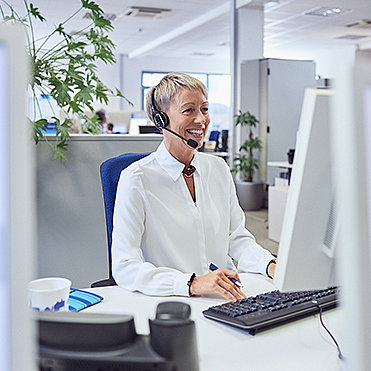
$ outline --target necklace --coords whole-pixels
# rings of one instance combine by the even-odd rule
[[[189,165],[189,166],[184,168],[182,172],[183,173],[185,177],[189,178],[192,177],[193,174],[196,169],[193,165]]]

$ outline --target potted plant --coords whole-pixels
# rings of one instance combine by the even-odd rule
[[[54,153],[54,157],[62,161],[66,159],[65,151],[75,119],[82,120],[86,132],[97,133],[100,128],[96,115],[91,118],[84,114],[85,110],[94,111],[92,104],[96,101],[107,104],[110,96],[118,96],[126,99],[117,88],[113,91],[106,86],[99,78],[97,74],[97,61],[110,64],[115,63],[114,51],[115,46],[107,34],[113,30],[111,22],[105,18],[103,10],[93,0],[82,0],[79,8],[69,17],[53,27],[50,33],[42,37],[37,36],[35,32],[36,22],[46,23],[47,21],[36,7],[28,0],[24,0],[24,6],[25,14],[19,14],[7,0],[0,0],[0,11],[4,22],[10,22],[22,24],[26,30],[27,38],[26,48],[32,64],[32,74],[29,89],[33,106],[30,122],[33,127],[33,136],[36,143],[44,139],[51,147]],[[59,118],[59,112],[54,112],[52,118],[46,118],[42,112],[37,100],[39,96],[51,97],[63,113],[64,119]],[[70,21],[78,15],[80,16],[84,12],[88,14],[89,24],[84,26],[77,30],[73,30]],[[51,123],[56,127],[55,141],[49,142],[45,134],[45,127]]]
[[[245,210],[256,210],[261,208],[263,204],[264,194],[264,183],[258,180],[254,180],[254,175],[259,166],[259,160],[254,153],[262,151],[262,142],[259,138],[254,136],[253,130],[259,122],[255,116],[249,112],[242,112],[240,109],[238,114],[234,116],[236,120],[235,122],[235,126],[248,127],[248,137],[239,148],[239,151],[236,155],[233,160],[234,165],[231,171],[240,175],[240,178],[235,180],[237,194],[241,207]]]

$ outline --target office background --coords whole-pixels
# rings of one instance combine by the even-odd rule
[[[318,85],[333,77],[339,61],[352,63],[359,54],[369,53],[371,49],[371,22],[364,17],[371,12],[371,3],[364,1],[327,1],[325,5],[320,0],[271,1],[255,0],[227,1],[223,0],[157,1],[128,1],[102,0],[98,2],[112,21],[115,29],[111,36],[116,45],[116,65],[99,65],[99,76],[111,88],[118,87],[133,104],[133,108],[118,98],[111,99],[108,105],[95,104],[95,109],[104,108],[108,111],[128,110],[135,111],[142,110],[142,73],[178,71],[192,73],[236,74],[238,84],[232,92],[231,109],[243,107],[244,86],[239,85],[239,68],[242,61],[266,58],[314,61]],[[106,158],[128,151],[138,152],[155,150],[159,139],[143,139],[134,144],[127,139],[104,143],[109,138],[83,139],[74,138],[70,144],[68,163],[62,164],[56,163],[42,143],[37,147],[38,167],[39,241],[39,275],[69,275],[76,286],[84,287],[107,274],[107,256],[103,204],[100,191],[99,163]],[[49,0],[39,0],[33,2],[50,24],[57,24],[75,11],[79,6],[79,1],[71,0],[60,2]],[[67,27],[80,27],[88,22],[82,14]],[[239,144],[240,132],[230,138],[232,151]],[[39,24],[35,34],[43,35],[48,28],[47,24]],[[23,1],[15,0],[11,3],[17,11],[22,12]],[[160,8],[159,13],[142,7]],[[232,135],[232,123],[228,122],[229,128]],[[233,19],[231,8],[235,7]],[[233,63],[239,67],[233,70]]]

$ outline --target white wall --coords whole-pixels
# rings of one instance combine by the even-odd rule
[[[115,92],[115,88],[120,88],[120,55],[115,55],[116,63],[112,64],[105,64],[102,62],[97,62],[97,74],[101,81],[109,88]],[[93,103],[93,107],[97,110],[103,108],[109,111],[118,111],[120,108],[120,98],[109,97],[109,105],[102,104],[97,101]]]
[[[356,47],[352,45],[340,46],[333,46],[329,45],[328,47],[317,47],[298,49],[289,51],[269,49],[265,50],[265,58],[295,59],[306,60],[313,60],[316,64],[316,75],[320,75],[323,78],[332,79],[339,63],[354,63]]]
[[[342,63],[350,64],[354,63],[355,56],[355,52],[356,48],[353,46],[343,46],[345,47],[334,48],[330,50],[325,50],[318,52],[314,55],[314,59],[316,63],[316,74],[323,78],[327,78],[331,79],[335,77],[336,71],[339,64]]]

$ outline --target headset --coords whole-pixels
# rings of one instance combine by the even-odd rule
[[[157,110],[155,106],[154,99],[154,95],[156,88],[157,87],[154,87],[150,95],[150,102],[149,100],[151,110],[152,112],[152,117],[155,125],[158,129],[162,129],[167,127],[169,124],[169,119],[166,113]]]

